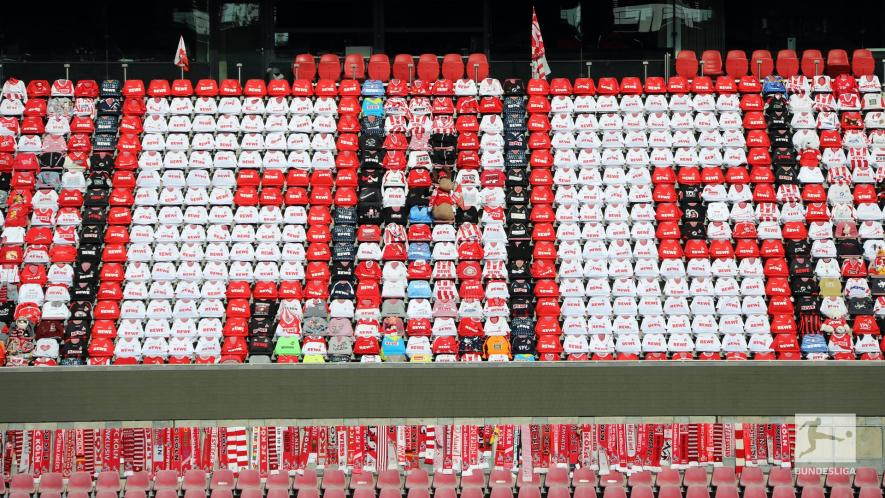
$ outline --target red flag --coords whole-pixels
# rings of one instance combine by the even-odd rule
[[[534,7],[533,6],[532,13],[531,46],[532,52],[532,78],[546,78],[551,72],[546,56],[544,44],[542,37],[538,20]]]
[[[189,60],[186,51],[185,42],[184,44],[183,36],[181,36],[179,41],[174,60],[174,64],[179,67],[183,69],[183,71],[189,71]]]

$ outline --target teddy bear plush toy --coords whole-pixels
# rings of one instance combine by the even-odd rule
[[[434,220],[437,222],[450,223],[455,221],[455,204],[452,192],[454,188],[454,184],[450,178],[445,177],[440,179],[436,191],[431,200],[431,204],[432,208],[431,212]]]

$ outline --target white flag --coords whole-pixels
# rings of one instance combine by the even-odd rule
[[[186,51],[185,42],[184,44],[183,36],[181,36],[179,41],[174,60],[175,65],[181,68],[185,71],[189,71],[189,60]]]
[[[550,73],[550,68],[546,58],[544,44],[534,6],[532,12],[532,28],[531,32],[532,38],[531,42],[532,56],[532,78],[546,78]]]

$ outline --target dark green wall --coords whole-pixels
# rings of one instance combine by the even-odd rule
[[[29,368],[0,370],[0,423],[24,423],[134,420],[184,420],[451,417],[734,416],[790,416],[798,412],[837,412],[871,416],[885,416],[885,364],[858,362],[721,362],[661,363],[657,362],[563,363],[522,364],[236,365],[202,366]]]

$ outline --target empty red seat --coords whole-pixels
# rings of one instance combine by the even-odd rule
[[[193,95],[194,91],[193,86],[191,80],[187,79],[177,79],[172,82],[171,92],[173,96],[180,97],[189,97]]]
[[[411,489],[422,488],[426,489],[430,487],[430,478],[428,473],[426,470],[418,468],[409,471],[406,476],[405,485],[406,489]]]
[[[772,467],[769,471],[768,478],[768,487],[787,486],[793,486],[794,482],[791,468]]]
[[[242,469],[237,477],[235,489],[242,491],[251,490],[261,490],[261,482],[260,475],[256,469]]]
[[[147,92],[148,95],[152,97],[168,97],[171,93],[171,87],[168,80],[162,79],[155,79],[150,82]]]
[[[513,498],[513,493],[512,488],[508,487],[492,487],[489,498]],[[462,496],[463,498],[463,491]]]
[[[851,474],[848,469],[840,468],[829,469],[826,476],[826,487],[830,488],[851,486]]]
[[[328,470],[324,471],[321,486],[322,489],[346,489],[346,478],[344,472],[341,470]]]
[[[859,488],[870,487],[878,487],[880,484],[880,480],[876,469],[871,467],[859,467],[855,469],[854,482],[854,486]]]
[[[593,486],[582,486],[577,488],[576,486],[573,494],[573,498],[597,498],[596,492],[596,488]]]
[[[750,71],[752,75],[758,79],[764,78],[772,74],[774,66],[773,60],[771,54],[768,50],[754,50],[749,61]]]
[[[216,490],[230,490],[234,489],[235,483],[235,477],[233,471],[226,469],[217,469],[212,472],[209,489]]]
[[[202,79],[197,82],[197,85],[195,91],[196,95],[199,96],[214,97],[218,95],[218,84],[216,80],[212,79]]]
[[[389,469],[379,473],[377,483],[379,489],[400,489],[402,486],[402,482],[399,470]]]
[[[712,474],[712,485],[716,487],[727,485],[736,485],[738,482],[734,467],[728,466],[724,466],[720,467],[714,467]]]
[[[825,496],[824,488],[820,486],[807,486],[802,488],[801,495],[800,493],[801,498],[824,498]]]
[[[477,81],[481,81],[488,77],[489,71],[489,63],[486,54],[482,53],[473,53],[468,56],[466,67],[467,78],[473,79]]]
[[[837,487],[831,489],[829,494],[829,498],[855,498],[854,492],[853,488],[847,487]]]
[[[621,93],[627,95],[639,95],[643,93],[643,86],[641,80],[637,77],[623,77],[620,84]]]
[[[545,485],[548,487],[563,486],[568,487],[570,482],[568,469],[564,467],[549,467],[545,481]]]
[[[572,482],[572,486],[576,488],[583,487],[595,487],[597,484],[597,477],[594,470],[584,467],[577,469],[573,472]]]
[[[460,494],[460,498],[485,498],[484,490],[481,488],[463,488]]]
[[[462,58],[459,54],[446,54],[443,58],[441,70],[443,80],[444,78],[452,81],[456,81],[464,77],[464,62]]]
[[[377,498],[402,498],[402,492],[400,488],[386,488],[380,490],[379,497]]]
[[[501,469],[495,469],[491,471],[489,478],[489,486],[493,488],[498,487],[513,487],[514,477],[510,471]]]
[[[814,487],[823,485],[823,476],[817,469],[811,468],[801,468],[797,470],[796,479],[796,485],[799,487]]]
[[[691,93],[698,94],[709,94],[714,93],[715,89],[712,79],[708,76],[696,76],[691,82]]]
[[[393,77],[402,81],[409,82],[413,80],[415,76],[415,63],[413,57],[409,54],[397,54],[394,59],[393,68]]]
[[[315,59],[313,55],[308,53],[304,53],[296,55],[293,67],[293,73],[296,79],[302,79],[310,81],[313,81],[316,76],[317,67]]]
[[[434,490],[434,498],[458,498],[457,490],[453,487],[444,487]],[[412,492],[416,490],[410,490],[410,497]]]
[[[701,59],[703,63],[702,69],[702,74],[709,76],[719,76],[724,74],[723,69],[723,64],[721,52],[717,50],[706,50],[702,52]]]
[[[649,485],[632,485],[631,487],[630,498],[654,498],[653,491]]]
[[[417,74],[419,79],[429,82],[433,82],[439,78],[440,70],[440,65],[436,54],[425,53],[420,55],[418,61]]]
[[[341,63],[337,54],[324,54],[320,56],[317,72],[318,72],[319,79],[324,79],[338,82],[341,76]]]
[[[189,489],[184,491],[183,498],[206,498],[206,489],[201,490],[197,489]]]
[[[748,70],[748,60],[745,52],[741,50],[731,50],[727,52],[726,59],[726,65],[725,70],[727,75],[734,79],[737,79],[747,74]]]
[[[630,486],[654,486],[654,474],[650,471],[645,471],[635,472],[629,476],[628,481]]]
[[[293,481],[293,487],[295,490],[308,489],[319,489],[319,479],[315,470],[305,470],[303,473],[295,475]]]
[[[740,483],[743,488],[758,486],[765,486],[765,477],[760,467],[747,467],[742,470]]]
[[[688,486],[686,493],[685,498],[710,498],[709,489],[705,486]]]
[[[872,75],[875,70],[875,60],[871,51],[867,49],[857,49],[853,52],[852,61],[852,71],[855,76]]]
[[[806,76],[813,76],[824,73],[825,67],[824,61],[820,50],[814,49],[808,49],[803,51],[801,61],[801,71]]]
[[[246,81],[243,89],[243,93],[245,96],[256,97],[265,97],[267,94],[267,87],[263,79],[250,79]]]
[[[715,498],[739,498],[739,491],[737,485],[722,485],[716,488]]]
[[[525,486],[519,488],[518,494],[518,498],[541,498],[540,488],[535,486]]]
[[[233,498],[233,494],[232,490],[228,489],[213,489],[210,493],[210,498]],[[204,496],[206,495],[201,495]]]
[[[682,492],[680,487],[672,486],[663,486],[659,488],[658,498],[682,498]]]
[[[239,80],[230,78],[221,81],[219,89],[219,94],[222,96],[240,96],[242,93],[242,87]]]
[[[91,474],[89,472],[79,471],[71,474],[68,480],[67,488],[68,492],[76,491],[90,492],[93,488],[93,483]],[[2,494],[2,490],[0,490],[0,494]],[[0,487],[2,487],[1,483]]]
[[[430,498],[430,492],[428,488],[422,488],[421,487],[408,489],[407,498]],[[453,493],[455,492],[454,488],[448,488],[449,492]],[[444,490],[439,490],[441,491],[445,494]]]
[[[830,76],[837,76],[841,74],[847,74],[851,72],[851,66],[849,60],[847,51],[843,49],[832,49],[828,52],[827,61],[827,71]]]
[[[353,491],[352,498],[376,498],[375,488],[371,487],[364,487],[362,488],[358,488]]]
[[[540,473],[536,472],[530,472],[526,477],[524,469],[520,468],[516,475],[516,485],[519,489],[523,487],[530,488],[535,487],[539,488],[541,485],[541,477]]]
[[[603,498],[627,498],[626,490],[623,486],[617,485],[613,485],[611,486],[605,487],[603,494]]]
[[[390,77],[391,67],[389,57],[385,54],[372,54],[369,59],[367,71],[370,79],[379,80],[385,82],[389,81]]]
[[[612,471],[607,474],[599,476],[599,484],[601,487],[618,486],[626,486],[626,477],[621,473],[617,471]]]
[[[861,488],[858,494],[858,498],[882,498],[882,489],[877,487],[874,488],[870,487],[864,487],[866,488]]]
[[[763,486],[757,486],[753,485],[744,489],[743,498],[768,498],[767,495],[766,488]]]
[[[241,498],[263,498],[263,491],[259,488],[247,488],[242,490],[239,496]]]
[[[146,498],[147,494],[144,490],[136,489],[128,489],[124,491],[123,496],[125,498]],[[70,491],[67,496],[69,498],[74,498]]]
[[[682,485],[682,475],[677,469],[664,468],[656,475],[656,483],[659,487],[670,486],[676,486],[678,487]]]
[[[206,473],[202,470],[193,469],[185,472],[183,478],[182,489],[186,491],[193,490],[205,492],[207,484],[206,481]]]
[[[483,471],[471,471],[462,473],[461,480],[461,486],[462,490],[472,488],[483,488],[485,485],[485,477]]]
[[[691,467],[685,470],[683,478],[683,484],[686,486],[706,486],[708,483],[708,476],[705,468],[701,467]]]
[[[795,489],[791,486],[778,486],[773,489],[771,496],[771,498],[795,498]]]
[[[452,473],[436,472],[433,477],[433,489],[454,488],[458,486],[459,482],[457,474]]]
[[[681,50],[676,57],[675,63],[676,73],[681,76],[687,79],[691,79],[697,74],[698,66],[698,61],[696,53],[691,50]]]
[[[350,489],[354,490],[363,489],[374,489],[375,486],[374,475],[368,472],[356,472],[352,474],[349,485]]]
[[[571,494],[568,488],[560,486],[553,487],[548,487],[547,494],[547,498],[571,498]],[[585,487],[584,489],[593,490],[594,488]]]
[[[789,78],[798,74],[799,70],[799,62],[798,57],[795,51],[790,49],[778,50],[776,65],[777,74],[784,78]]]
[[[289,498],[290,491],[287,489],[268,489],[266,495],[267,498]],[[342,496],[335,498],[343,498],[344,496],[343,490],[339,490]]]
[[[41,495],[48,492],[53,493],[51,492],[59,493],[64,490],[64,484],[62,474],[55,472],[49,472],[44,474],[40,477],[39,488]]]
[[[283,472],[279,472],[277,473],[268,475],[265,481],[265,488],[268,490],[279,489],[288,491],[291,487],[290,479],[287,473]]]
[[[116,471],[104,471],[99,473],[96,479],[96,485],[95,487],[96,491],[109,491],[117,493],[121,490],[120,474]],[[177,473],[175,476],[177,486]]]
[[[365,61],[362,55],[358,54],[349,54],[345,56],[344,65],[344,74],[345,78],[361,80],[365,78],[366,67],[365,66]]]
[[[306,488],[298,489],[296,494],[296,498],[320,498],[320,494],[319,489],[315,488]],[[282,489],[277,491],[283,491]]]

